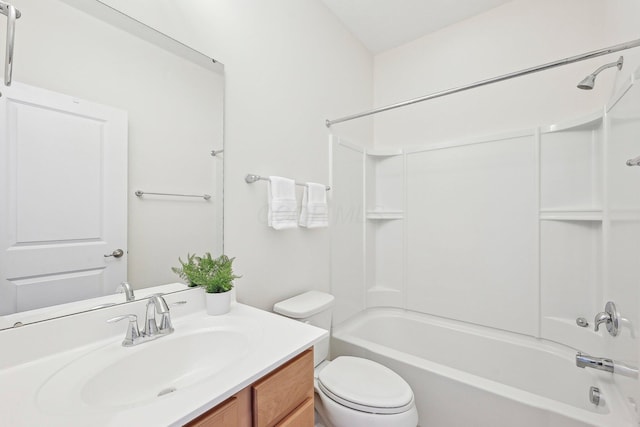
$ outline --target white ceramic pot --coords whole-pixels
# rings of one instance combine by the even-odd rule
[[[231,297],[232,294],[231,291],[220,293],[209,293],[205,292],[206,310],[209,315],[219,315],[228,313],[230,309]]]

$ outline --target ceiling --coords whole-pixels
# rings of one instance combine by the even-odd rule
[[[374,54],[393,48],[450,25],[481,13],[510,1],[511,0],[322,0],[329,8],[364,45]]]

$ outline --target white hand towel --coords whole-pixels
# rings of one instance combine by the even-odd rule
[[[300,226],[308,228],[315,228],[328,227],[328,208],[326,194],[326,189],[325,185],[314,183],[306,183],[304,188],[302,204],[299,222]]]
[[[292,228],[297,228],[297,207],[295,191],[295,181],[287,178],[275,176],[270,176],[268,184],[268,225],[277,230]]]

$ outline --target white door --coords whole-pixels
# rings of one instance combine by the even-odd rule
[[[127,247],[127,132],[128,120],[126,112],[35,87],[15,83],[10,87],[3,87],[0,99],[0,315],[113,293],[120,282],[126,280]],[[104,257],[119,249],[123,251],[122,257]]]

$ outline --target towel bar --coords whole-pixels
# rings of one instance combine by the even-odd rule
[[[165,193],[145,192],[138,190],[135,193],[136,196],[140,198],[144,195],[147,194],[151,195],[168,196],[189,197],[193,197],[202,198],[206,200],[212,199],[211,198],[210,194],[196,195],[185,194]]]
[[[260,180],[269,181],[269,178],[254,174],[247,174],[245,178],[245,182],[248,183],[254,183]],[[295,182],[295,185],[300,186],[304,186],[307,184],[303,183]],[[332,188],[329,186],[325,186],[326,190],[328,191]]]

